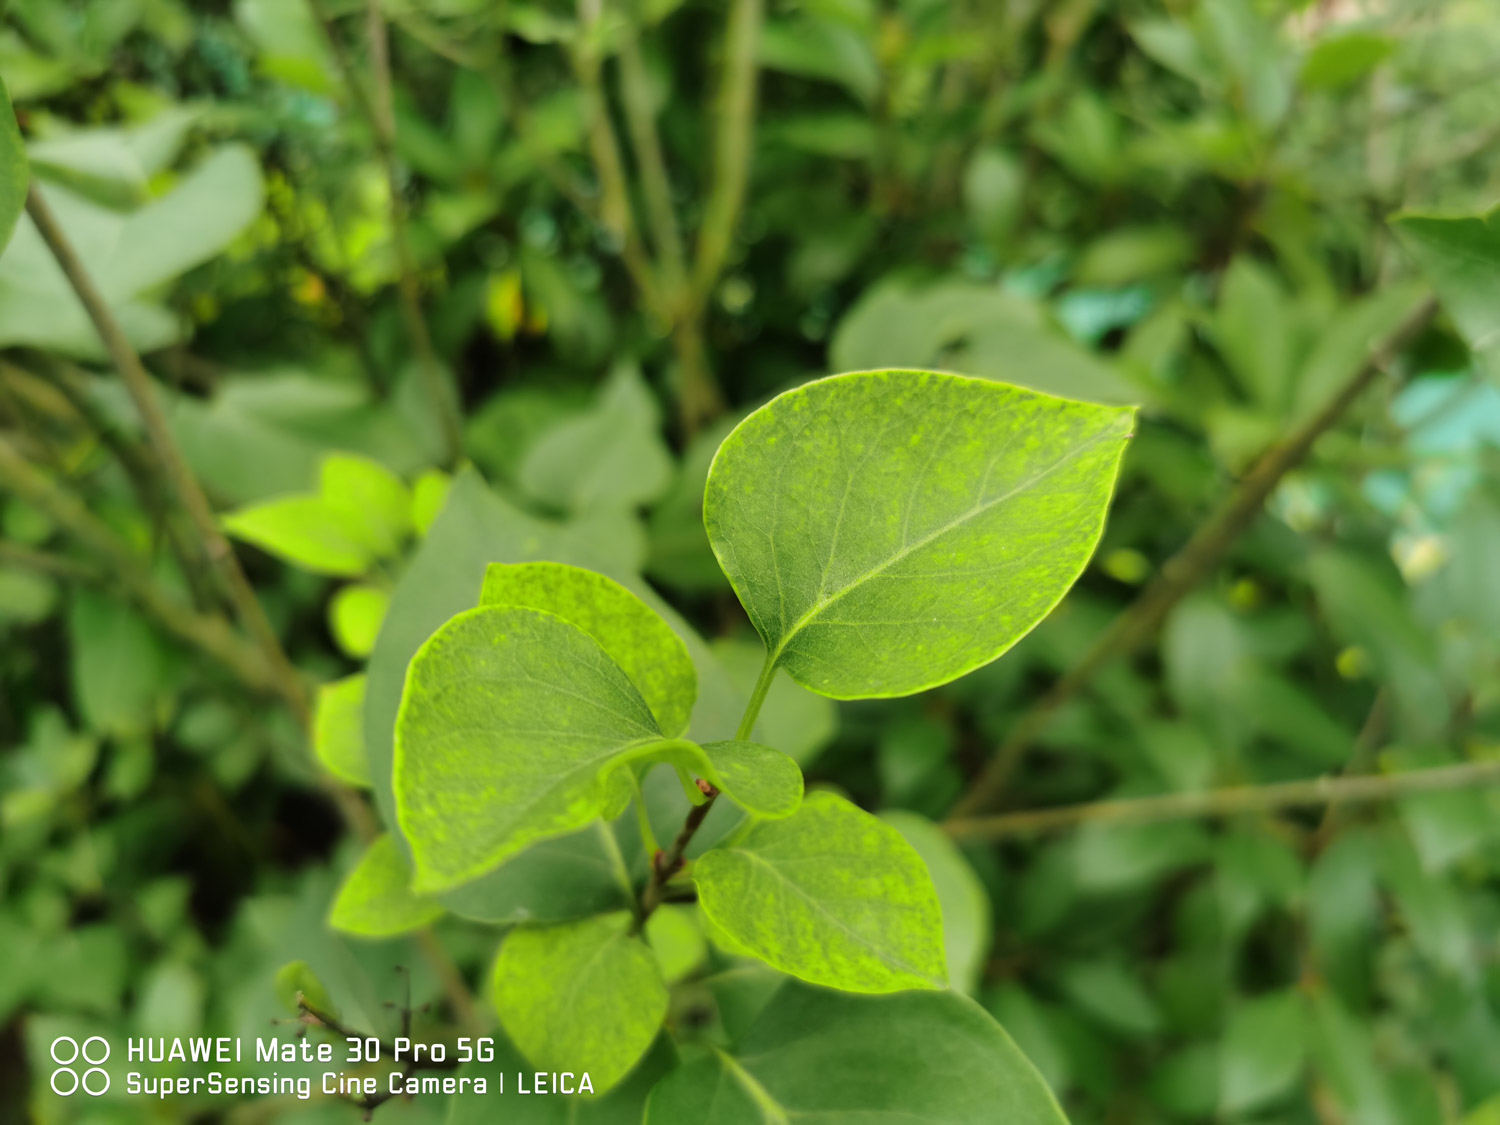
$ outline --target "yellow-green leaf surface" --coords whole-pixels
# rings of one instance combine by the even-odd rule
[[[340,649],[350,656],[362,659],[369,656],[375,647],[381,625],[390,602],[390,594],[380,587],[364,584],[351,584],[341,588],[329,603],[328,617],[330,629]]]
[[[381,557],[397,557],[402,542],[413,530],[411,493],[397,475],[383,465],[369,458],[345,453],[334,453],[324,458],[320,470],[320,493],[326,504],[335,512],[341,525],[358,530],[359,537],[374,554]]]
[[[940,905],[925,863],[895,829],[832,793],[809,794],[796,815],[755,825],[742,839],[703,854],[691,868],[702,909],[736,952],[754,956],[782,971],[812,983],[859,992],[889,992],[914,988],[944,988],[947,981]]]
[[[553,926],[516,928],[505,940],[493,971],[491,998],[506,1033],[524,1056],[539,1070],[588,1072],[596,1094],[602,1094],[625,1077],[652,1045],[665,1015],[669,996],[654,954],[631,930],[632,916],[626,911]]]
[[[413,853],[416,889],[426,892],[448,889],[476,877],[532,843],[580,828],[601,815],[617,815],[633,790],[624,776],[605,770],[611,761],[650,749],[663,740],[648,707],[626,675],[590,635],[552,614],[518,606],[485,606],[459,614],[434,633],[411,660],[395,729],[394,785],[398,820]]]
[[[991,903],[981,880],[952,839],[937,825],[918,814],[903,810],[881,812],[881,819],[896,829],[926,863],[941,906],[946,959],[953,986],[972,995],[976,991],[993,936]]]
[[[411,872],[397,843],[389,834],[382,834],[374,840],[341,886],[330,911],[329,924],[335,929],[362,936],[387,937],[402,934],[429,924],[444,913],[444,908],[433,899],[412,893],[410,886]]]
[[[26,151],[5,84],[0,80],[0,252],[9,241],[17,220],[25,205],[28,181],[28,165]]]
[[[709,474],[704,517],[714,551],[775,662],[808,688],[836,698],[897,697],[948,682],[999,656],[1048,614],[1078,577],[1098,541],[1123,450],[1133,424],[1133,409],[1074,402],[982,380],[927,372],[895,370],[833,376],[783,394],[742,422],[722,445]]]
[[[794,1122],[842,1125],[1065,1125],[1065,1118],[1039,1073],[1003,1029],[971,1000],[951,992],[917,992],[885,997],[861,997],[813,989],[793,983],[782,986],[731,1053],[715,1052],[684,1064],[659,1083],[649,1099],[644,1125],[790,1125]]]
[[[722,741],[702,745],[701,749],[707,760],[707,768],[700,771],[733,801],[757,816],[779,818],[792,815],[801,804],[803,795],[803,778],[796,761],[772,748],[748,741]]]
[[[221,520],[230,535],[259,547],[303,569],[316,573],[345,577],[360,577],[373,565],[374,555],[358,534],[333,517],[322,497],[317,495],[294,495],[261,502],[227,514]]]
[[[320,685],[318,690],[314,726],[314,748],[316,756],[328,771],[341,780],[356,786],[369,787],[371,782],[363,733],[363,715],[365,699],[366,679],[365,674],[355,674],[340,680]]]
[[[538,562],[514,564],[492,564],[486,572],[479,605],[519,605],[555,614],[588,633],[628,676],[652,711],[662,733],[674,737],[686,730],[697,692],[697,675],[684,642],[658,614],[622,585],[597,572],[558,563]]]

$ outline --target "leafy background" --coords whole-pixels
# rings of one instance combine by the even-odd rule
[[[1495,807],[1481,787],[1386,802],[1067,828],[950,848],[934,830],[1022,715],[1082,655],[1273,442],[1311,414],[1420,298],[1417,262],[1384,219],[1396,209],[1479,213],[1498,195],[1500,18],[1475,0],[1405,2],[777,0],[747,55],[748,3],[557,4],[462,0],[388,3],[394,146],[387,145],[362,8],[301,0],[10,0],[0,26],[0,64],[37,182],[151,373],[173,435],[231,532],[276,634],[300,670],[329,684],[368,669],[366,717],[392,718],[406,651],[477,592],[447,580],[495,558],[564,558],[652,592],[699,631],[700,695],[730,711],[755,674],[754,637],[708,550],[699,511],[710,456],[735,419],[779,390],[832,370],[932,365],[1143,410],[1103,545],[1077,589],[1040,629],[998,663],[921,698],[835,705],[780,684],[763,721],[809,776],[908,826],[942,887],[954,972],[1032,1058],[1076,1121],[1488,1122],[1500,1115]],[[308,961],[354,1024],[389,1030],[404,965],[417,1003],[453,1007],[443,971],[487,972],[506,887],[438,922],[439,957],[418,938],[355,941],[326,927],[330,897],[360,850],[318,775],[296,718],[143,611],[121,568],[15,487],[12,473],[0,513],[0,1119],[348,1122],[359,1112],[339,1103],[63,1102],[45,1089],[54,1035],[267,1035],[282,964]],[[1494,759],[1500,730],[1500,399],[1483,329],[1490,296],[1480,275],[1380,376],[1133,658],[1110,663],[1055,714],[1001,794],[1006,810]],[[154,586],[207,612],[222,595],[173,549],[193,536],[157,481],[140,487],[138,414],[28,218],[0,258],[0,407],[10,448],[116,535]],[[319,476],[330,452],[372,457],[411,488],[382,536],[338,530],[339,491]],[[670,1018],[687,1027],[700,1003],[704,952],[685,937]],[[300,495],[299,520],[256,531],[255,504]],[[384,1105],[389,1121],[442,1121],[440,1100]],[[1455,245],[1482,264],[1488,228],[1476,220]],[[723,75],[758,68],[757,112]],[[605,120],[616,138],[617,172],[597,141]]]

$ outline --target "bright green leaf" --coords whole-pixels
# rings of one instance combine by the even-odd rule
[[[980,1121],[1012,1125],[1063,1125],[1066,1119],[1038,1073],[1001,1027],[973,1002],[953,992],[919,992],[883,997],[851,996],[789,984],[780,989],[731,1055],[717,1052],[681,1066],[658,1085],[648,1103],[645,1125],[782,1125],[802,1121],[847,1125],[899,1120],[910,1125],[974,1125]]]
[[[293,495],[256,504],[222,516],[222,524],[229,534],[259,547],[301,568],[317,573],[346,577],[357,577],[366,573],[375,561],[373,553],[362,539],[334,517],[323,498],[315,495]]]
[[[424,892],[448,889],[477,876],[534,842],[578,829],[600,815],[616,816],[627,804],[632,788],[604,768],[615,760],[661,743],[661,735],[643,699],[622,671],[589,634],[551,614],[515,606],[484,606],[455,616],[426,642],[412,660],[397,720],[394,770],[398,819],[414,855],[415,886]]]
[[[699,967],[707,957],[707,945],[695,911],[690,907],[664,905],[653,911],[645,926],[646,940],[657,960],[663,977],[667,983],[675,983]]]
[[[947,985],[940,906],[924,861],[894,829],[840,797],[824,792],[809,795],[797,813],[787,819],[755,824],[743,838],[703,854],[691,868],[704,912],[740,952],[755,956],[782,971],[814,983],[855,991],[888,992],[911,988],[941,988]]]
[[[736,803],[757,816],[779,818],[793,815],[802,802],[803,777],[795,761],[781,752],[753,742],[732,740],[704,744],[701,748],[709,767],[701,772]]]
[[[347,655],[357,658],[367,658],[375,647],[381,625],[390,602],[390,593],[379,587],[361,583],[341,587],[330,602],[328,612],[330,629],[341,650]]]
[[[525,1057],[541,1070],[588,1072],[596,1093],[603,1093],[618,1083],[642,1057],[656,1037],[666,1013],[668,993],[654,954],[631,930],[633,919],[626,911],[553,926],[519,928],[506,937],[494,969],[491,995],[505,1031]]]
[[[9,241],[17,220],[24,208],[28,187],[28,165],[25,147],[5,84],[0,80],[0,252]]]
[[[932,879],[941,907],[946,960],[954,986],[972,994],[977,987],[993,936],[993,922],[989,897],[977,874],[950,837],[931,821],[915,813],[893,810],[881,814],[881,819],[893,826],[922,858]]]
[[[554,614],[588,633],[627,675],[650,708],[663,734],[674,737],[686,730],[697,692],[697,676],[684,642],[658,614],[622,585],[597,572],[558,563],[492,564],[486,572],[479,605],[518,605]]]
[[[1351,85],[1366,77],[1395,51],[1398,42],[1390,37],[1369,32],[1355,31],[1323,39],[1315,45],[1304,60],[1300,75],[1301,84],[1308,89],[1332,90]]]
[[[836,699],[906,695],[950,681],[998,657],[1051,611],[1081,572],[1097,542],[1134,411],[1070,402],[982,380],[915,371],[883,371],[830,377],[786,393],[745,419],[723,444],[709,476],[704,517],[715,553],[775,660],[803,685]]]
[[[411,873],[398,844],[389,834],[383,833],[373,841],[343,883],[332,905],[328,921],[334,929],[361,936],[390,937],[418,929],[434,921],[444,913],[443,907],[433,899],[411,893],[409,888]]]
[[[317,696],[313,734],[314,751],[318,759],[329,772],[341,780],[355,786],[370,787],[371,781],[363,734],[363,715],[366,687],[366,675],[355,674],[333,682],[320,685]]]
[[[386,558],[398,558],[402,542],[412,530],[412,505],[411,494],[399,477],[383,465],[369,458],[345,453],[327,455],[320,468],[320,494],[341,525],[361,540],[375,555]]]
[[[446,502],[453,478],[439,469],[427,469],[413,482],[410,518],[413,529],[418,536],[425,536]]]

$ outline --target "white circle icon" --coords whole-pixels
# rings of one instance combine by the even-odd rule
[[[50,1085],[55,1094],[66,1097],[76,1093],[80,1087],[90,1096],[101,1096],[110,1089],[111,1077],[100,1065],[109,1059],[111,1051],[110,1045],[104,1037],[95,1035],[88,1038],[81,1045],[70,1036],[60,1036],[53,1040],[50,1050],[51,1057],[58,1066],[51,1076]],[[81,1076],[72,1066],[80,1057],[90,1065]]]

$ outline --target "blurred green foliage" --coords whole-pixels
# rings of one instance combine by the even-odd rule
[[[458,1013],[424,938],[355,938],[327,924],[341,883],[381,875],[318,782],[318,763],[372,794],[392,825],[391,732],[409,655],[442,621],[473,604],[487,563],[555,559],[607,573],[685,629],[706,713],[732,730],[756,669],[754,637],[711,553],[700,512],[710,461],[730,425],[776,392],[834,370],[937,366],[1103,403],[1143,405],[1102,546],[1065,604],[1003,660],[918,699],[833,704],[778,680],[757,729],[820,783],[880,811],[924,857],[940,888],[953,980],[1003,1024],[1077,1122],[1488,1123],[1500,1113],[1499,843],[1492,792],[1476,787],[1377,804],[1074,829],[959,847],[935,829],[1019,716],[1080,657],[1271,443],[1317,411],[1432,284],[1445,311],[1348,411],[1141,653],[1108,666],[1062,708],[1005,790],[1007,809],[1494,759],[1500,742],[1500,392],[1493,367],[1500,255],[1487,209],[1500,193],[1500,14],[1481,0],[767,0],[757,43],[758,111],[737,145],[733,19],[747,3],[389,0],[397,199],[437,362],[462,410],[464,467],[455,464],[400,298],[402,260],[381,144],[349,88],[378,92],[361,4],[327,2],[336,50],[306,0],[11,0],[0,23],[0,65],[32,177],[152,373],[176,441],[221,514],[286,651],[318,684],[314,754],[291,712],[185,642],[125,588],[119,568],[33,501],[0,499],[0,1121],[351,1121],[360,1111],[340,1102],[59,1099],[46,1087],[56,1035],[261,1035],[315,986],[349,1026],[395,1035],[408,971],[418,1030],[439,1034]],[[24,214],[0,260],[0,411],[4,439],[127,545],[172,604],[224,613],[85,310]],[[707,949],[689,911],[661,911],[651,937],[672,986],[667,1019],[686,1042],[726,1040],[764,1082],[806,1081],[820,1070],[782,1043],[814,1025],[837,1045],[847,1005],[939,1003],[927,995],[825,1002]],[[483,879],[440,896],[439,945],[473,985],[489,977],[497,928],[621,908],[602,833],[543,844]],[[578,1119],[634,1121],[658,1077],[661,1121],[727,1064],[706,1058],[681,1069],[663,1039],[628,1080]],[[886,1007],[891,1037],[864,1079],[962,1115],[919,1081],[943,1056]],[[349,899],[359,929],[402,929],[437,913],[430,900]],[[384,1104],[380,1121],[445,1121],[440,1097]],[[674,778],[647,796],[659,838],[682,820]],[[0,234],[22,204],[17,162],[0,174]],[[615,192],[593,134],[612,124],[624,188]],[[743,207],[724,197],[738,154],[748,167]]]

